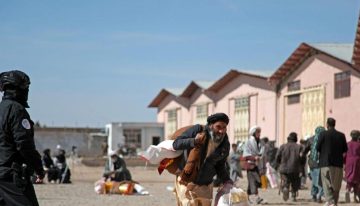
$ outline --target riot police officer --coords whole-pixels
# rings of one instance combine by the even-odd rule
[[[37,206],[38,204],[34,188],[30,181],[30,177],[35,171],[36,177],[35,183],[41,183],[44,176],[44,171],[42,166],[41,157],[35,147],[34,138],[33,124],[28,113],[25,108],[29,107],[27,102],[30,80],[28,76],[23,72],[16,70],[0,73],[0,91],[4,93],[0,105],[0,205],[25,206]]]

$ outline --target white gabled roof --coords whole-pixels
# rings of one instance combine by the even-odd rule
[[[353,48],[354,50],[353,44],[333,43],[307,43],[308,45],[330,55],[345,61],[351,63],[351,61],[353,53]]]

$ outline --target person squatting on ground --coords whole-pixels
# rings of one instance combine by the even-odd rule
[[[253,126],[249,131],[249,135],[250,135],[248,139],[245,143],[244,148],[242,160],[245,162],[244,167],[247,171],[247,176],[248,184],[247,193],[249,196],[249,201],[253,204],[258,204],[266,202],[265,200],[258,196],[258,190],[261,186],[261,182],[260,177],[258,165],[259,161],[263,154],[264,149],[261,146],[260,142],[261,128],[257,126]]]
[[[51,156],[51,150],[49,149],[45,149],[43,152],[42,162],[43,164],[44,169],[47,175],[48,182],[54,183],[57,181],[58,177],[58,172],[57,168],[56,168]]]
[[[66,161],[66,157],[65,155],[66,153],[64,149],[62,149],[60,145],[57,145],[57,153],[55,157],[55,164],[57,168],[58,179],[59,183],[63,183],[66,184],[71,183],[71,172],[69,166]]]
[[[350,135],[352,139],[347,143],[348,149],[348,150],[344,157],[345,165],[345,178],[347,183],[346,188],[346,202],[350,202],[350,192],[354,192],[354,202],[359,203],[360,201],[360,138],[360,131],[358,130],[353,130]]]
[[[34,140],[34,133],[33,126],[34,124],[25,108],[29,107],[27,101],[30,82],[29,77],[23,72],[14,70],[12,71],[4,72],[0,74],[0,91],[4,92],[0,106],[0,205],[23,206],[37,206],[38,202],[30,177],[35,171],[36,175],[35,183],[41,183],[45,174],[42,164],[40,155],[35,147]]]
[[[226,131],[229,120],[228,116],[223,113],[217,113],[207,117],[207,125],[203,126],[198,124],[191,127],[177,137],[173,143],[173,148],[176,150],[184,150],[184,160],[179,166],[180,174],[176,176],[175,189],[178,205],[183,206],[193,205],[210,206],[212,201],[213,187],[213,179],[216,174],[221,179],[224,185],[219,189],[218,194],[229,192],[233,185],[225,166],[230,149],[230,145]]]
[[[332,206],[333,205],[337,205],[339,197],[339,194],[343,177],[343,163],[344,165],[343,155],[348,151],[345,135],[335,129],[336,120],[332,118],[327,118],[327,130],[320,133],[317,146],[316,147],[320,154],[319,163],[321,174],[321,179],[324,192],[326,200],[326,205]]]
[[[109,153],[109,157],[105,164],[105,169],[103,175],[103,176],[105,180],[109,179],[112,181],[120,182],[123,181],[128,181],[132,180],[131,174],[129,170],[127,169],[125,161],[120,157],[119,156],[116,151],[112,151],[110,152]]]
[[[320,177],[319,158],[319,154],[316,148],[316,147],[318,143],[319,136],[321,132],[325,131],[325,127],[319,126],[315,129],[315,135],[308,139],[307,143],[303,152],[303,156],[307,155],[307,154],[310,150],[310,154],[308,156],[308,164],[310,171],[309,170],[311,182],[311,192],[312,200],[315,202],[321,203],[322,202],[321,197],[324,196],[324,192],[322,187],[320,184]]]
[[[300,171],[301,173],[301,164],[300,166],[301,158],[301,146],[297,142],[298,138],[296,132],[291,132],[287,138],[288,142],[280,147],[277,153],[276,157],[276,161],[279,166],[278,168],[280,173],[281,177],[280,191],[282,192],[284,201],[287,201],[289,197],[290,187],[291,184],[291,193],[292,201],[296,201],[297,192],[300,188],[301,182]]]

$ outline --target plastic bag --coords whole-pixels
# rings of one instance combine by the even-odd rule
[[[230,191],[230,192],[221,196],[217,205],[220,206],[250,206],[249,202],[248,201],[248,197],[247,193],[240,188],[233,187]]]
[[[279,178],[277,172],[274,168],[271,167],[269,163],[266,163],[266,168],[267,166],[266,172],[266,176],[270,184],[271,188],[277,188],[278,186],[278,180]]]

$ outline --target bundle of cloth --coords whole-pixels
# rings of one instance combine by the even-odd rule
[[[161,142],[157,145],[153,145],[149,146],[145,152],[141,152],[139,156],[144,160],[152,164],[158,165],[158,171],[161,175],[163,171],[166,170],[170,173],[175,175],[179,174],[178,168],[177,166],[180,161],[181,161],[183,152],[184,151],[180,150],[175,151],[173,148],[173,143],[175,139],[179,136],[191,126],[188,126],[181,128],[174,132],[169,138],[169,139]]]
[[[141,152],[140,155],[140,157],[151,164],[159,165],[160,164],[162,160],[167,159],[165,158],[171,159],[175,158],[181,155],[183,151],[180,150],[176,151],[174,150],[172,145],[174,141],[175,140],[166,140],[161,142],[157,145],[150,145],[145,152]]]
[[[178,163],[182,160],[184,151],[180,150],[175,151],[173,148],[173,143],[175,139],[192,126],[187,126],[177,130],[170,136],[169,140],[163,141],[157,145],[153,145],[149,146],[145,152],[140,153],[140,157],[146,161],[152,164],[158,165],[158,171],[160,175],[165,169],[170,173],[176,175],[180,175],[181,179],[180,183],[184,185],[194,181],[197,175],[198,168],[200,159],[200,148],[202,144],[204,144],[206,139],[205,132],[198,133],[197,136],[199,137],[197,142],[195,143],[195,147],[189,152],[188,156],[187,161],[184,168],[181,172],[178,169]]]

